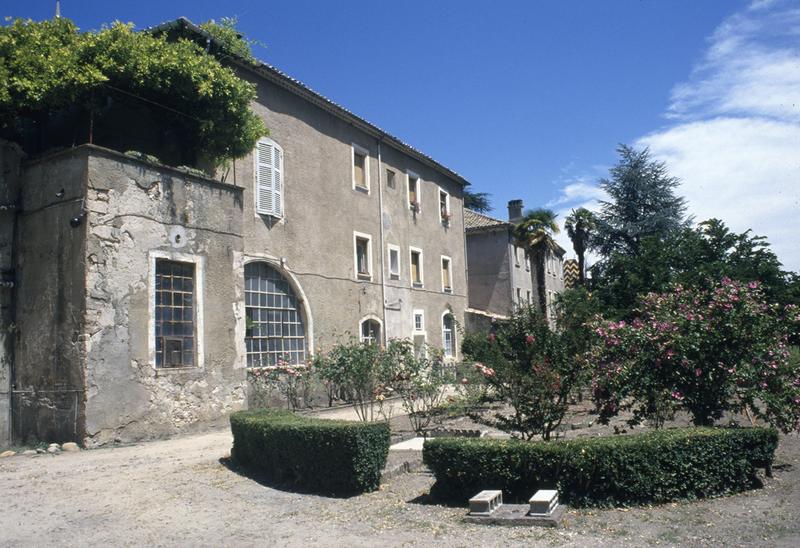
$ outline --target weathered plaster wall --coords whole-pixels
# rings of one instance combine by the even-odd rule
[[[21,152],[18,147],[10,143],[0,141],[0,447],[11,444],[11,380],[14,350],[14,289],[13,285],[15,276],[14,230],[19,196],[19,181]]]
[[[193,428],[226,421],[229,413],[245,406],[245,370],[237,358],[236,327],[241,313],[242,287],[240,274],[233,271],[234,256],[242,251],[242,189],[133,161],[114,153],[93,150],[89,157],[86,206],[89,235],[85,256],[87,265],[86,360],[86,444],[91,445],[169,435]],[[198,324],[197,347],[203,351],[203,366],[172,370],[155,368],[151,316],[154,254],[176,260],[197,259],[196,298],[200,297],[199,272],[203,272],[202,306],[197,300],[196,311],[202,315],[202,329]]]
[[[284,220],[255,215],[253,157],[235,161],[236,183],[244,188],[245,255],[251,258],[262,256],[285,259],[283,268],[297,279],[308,299],[317,347],[328,347],[348,332],[357,335],[360,320],[367,316],[377,317],[383,324],[386,337],[412,337],[412,309],[425,309],[427,343],[442,346],[441,314],[450,308],[461,324],[466,303],[466,269],[461,186],[437,171],[384,144],[380,148],[381,161],[379,166],[377,140],[311,103],[278,86],[245,74],[258,83],[258,101],[252,107],[266,122],[270,135],[284,149]],[[354,271],[354,231],[370,235],[372,240],[372,280],[357,280]],[[368,150],[369,193],[354,189],[352,183],[352,142]],[[422,212],[415,215],[409,210],[406,189],[406,172],[409,168],[420,176]],[[424,289],[412,288],[410,280],[409,245],[423,249]],[[401,248],[401,275],[399,280],[384,280],[384,273],[388,272],[388,243]],[[438,211],[438,191],[440,187],[449,192],[453,218],[449,226],[442,226]],[[442,292],[441,255],[452,257],[453,294]],[[396,188],[388,188],[386,178],[387,167],[396,173]]]
[[[56,442],[80,441],[83,434],[83,367],[84,271],[85,223],[72,227],[69,220],[80,215],[85,190],[86,158],[80,154],[65,152],[24,163],[21,182],[22,210],[18,218],[18,230],[16,314],[17,340],[15,355],[15,381],[13,402],[15,437],[24,441],[37,440]]]
[[[469,268],[469,304],[471,308],[501,315],[508,315],[513,309],[514,286],[516,270],[524,270],[524,264],[519,267],[514,266],[513,247],[509,242],[509,232],[505,229],[467,233],[467,253]]]

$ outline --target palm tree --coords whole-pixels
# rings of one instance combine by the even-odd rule
[[[582,286],[585,282],[585,253],[589,245],[590,240],[596,231],[597,225],[597,220],[594,214],[588,209],[582,207],[572,211],[565,221],[565,229],[572,243],[578,259],[579,273],[579,279]]]
[[[545,271],[545,262],[548,251],[554,251],[557,245],[551,236],[560,232],[559,227],[556,221],[557,214],[549,209],[528,210],[523,217],[516,222],[513,231],[516,245],[528,250],[536,266],[536,279],[539,304],[542,313],[546,315],[547,309]]]

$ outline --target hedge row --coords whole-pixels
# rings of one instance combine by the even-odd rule
[[[763,428],[683,428],[655,431],[644,434],[549,442],[529,442],[514,440],[442,438],[425,441],[423,461],[435,473],[436,481],[430,494],[437,499],[463,502],[483,489],[502,489],[507,500],[526,501],[537,489],[558,488],[561,500],[574,506],[619,506],[700,498],[741,491],[757,485],[756,468],[770,468],[778,441],[777,430]]]
[[[234,441],[232,455],[237,463],[257,471],[268,481],[278,484],[326,495],[349,495],[378,489],[381,474],[386,462],[390,441],[390,431],[387,423],[367,423],[327,420],[302,417],[283,410],[238,411],[231,416],[231,425]]]

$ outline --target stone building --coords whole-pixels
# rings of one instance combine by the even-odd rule
[[[523,200],[513,200],[508,203],[509,219],[504,221],[465,209],[465,226],[467,246],[469,312],[467,323],[470,329],[484,329],[490,320],[507,318],[516,306],[535,304],[539,302],[536,277],[538,268],[544,269],[547,310],[547,317],[552,323],[553,317],[552,307],[556,294],[564,290],[562,262],[565,251],[556,244],[555,250],[548,250],[543,264],[537,264],[525,249],[516,245],[513,233],[514,223],[522,217]]]
[[[234,161],[225,181],[89,144],[24,159],[11,145],[3,146],[0,204],[16,204],[13,211],[0,211],[0,268],[13,287],[0,289],[0,310],[5,330],[0,334],[0,436],[11,431],[17,440],[78,441],[90,445],[165,436],[224,421],[230,412],[247,407],[247,368],[275,365],[279,359],[297,364],[349,335],[380,344],[397,337],[442,348],[447,361],[459,358],[457,326],[463,323],[467,289],[462,176],[268,65],[231,62],[240,76],[257,84],[259,97],[252,106],[270,130],[250,156]],[[202,33],[186,20],[172,23]]]

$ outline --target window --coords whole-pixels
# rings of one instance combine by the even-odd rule
[[[420,333],[425,331],[424,318],[424,310],[417,309],[413,311],[413,331],[416,333]]]
[[[522,305],[521,294],[521,290],[520,288],[516,288],[516,302],[518,306],[521,306]]]
[[[530,305],[532,304],[532,299],[531,292],[529,289],[527,292],[527,304]]]
[[[410,266],[411,282],[414,287],[423,287],[423,273],[422,250],[414,248],[410,248]]]
[[[516,246],[514,246],[513,250],[514,254],[515,266],[518,267],[520,266],[520,262],[519,257],[520,248]]]
[[[355,269],[356,275],[356,279],[363,279],[370,280],[372,276],[371,235],[354,232]]]
[[[420,212],[421,208],[420,209],[421,198],[419,176],[413,172],[409,171],[407,173],[408,199],[410,209],[416,213]]]
[[[401,266],[400,265],[400,248],[397,246],[388,243],[389,257],[389,270],[390,278],[396,280],[400,279]]]
[[[381,341],[381,329],[380,322],[375,319],[368,318],[363,320],[360,325],[360,341],[365,344],[376,345],[380,345]]]
[[[352,170],[353,188],[358,190],[369,191],[368,153],[366,149],[356,144],[352,144],[352,160],[353,168]]]
[[[441,259],[442,281],[442,290],[445,292],[452,293],[451,261],[451,258],[442,255]]]
[[[525,267],[526,271],[530,271],[531,267],[531,260],[530,253],[527,251],[524,252],[525,262]]]
[[[387,168],[386,173],[387,187],[391,189],[395,189],[396,187],[396,178],[395,180],[396,175],[395,171],[392,170]]]
[[[445,225],[449,224],[451,217],[449,202],[449,194],[446,192],[440,189],[439,194],[439,211],[440,221]]]
[[[289,283],[277,269],[264,262],[252,262],[245,265],[245,302],[246,324],[245,338],[247,367],[276,366],[280,360],[293,364],[304,364],[306,357],[305,329],[300,308],[300,303]]]
[[[455,357],[455,338],[454,319],[452,313],[446,312],[442,318],[442,334],[444,357],[449,358]]]
[[[155,269],[155,358],[157,368],[195,367],[195,264],[156,258]]]
[[[280,218],[283,217],[283,182],[284,178],[283,167],[283,152],[280,146],[270,139],[264,138],[257,143],[255,157],[256,164],[255,169],[255,190],[256,212],[262,215],[268,215]]]

